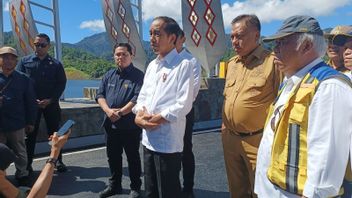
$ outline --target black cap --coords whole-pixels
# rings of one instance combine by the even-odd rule
[[[8,168],[10,164],[16,160],[17,160],[17,158],[13,151],[8,148],[5,144],[0,143],[0,170],[4,171]]]
[[[338,30],[336,35],[332,37],[332,43],[335,45],[342,46],[348,41],[351,39],[352,39],[352,26],[339,26]]]
[[[318,22],[315,18],[308,16],[301,15],[298,15],[287,18],[283,23],[283,24],[276,34],[265,38],[262,40],[265,42],[271,41],[285,37],[295,33],[308,33],[312,34],[323,35],[323,32]]]

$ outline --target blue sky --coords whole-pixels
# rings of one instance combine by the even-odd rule
[[[283,19],[296,14],[307,14],[316,17],[319,21],[322,28],[333,27],[337,25],[352,25],[352,0],[259,0],[242,0],[238,1],[230,0],[221,0],[225,27],[225,31],[229,33],[230,21],[239,14],[248,13],[252,13],[257,14],[262,23],[262,35],[269,35],[275,33],[281,24]],[[100,32],[105,31],[104,26],[101,4],[101,0],[59,0],[61,34],[62,42],[75,43],[79,41],[83,38]],[[144,40],[148,40],[148,31],[151,19],[156,16],[161,15],[171,16],[181,22],[181,0],[142,0],[143,8],[143,22]],[[52,20],[47,11],[37,8],[33,9],[34,18],[41,21],[48,22]],[[9,13],[6,7],[8,0],[4,0],[4,31],[10,31],[11,27],[9,19]],[[51,30],[41,25],[37,25],[39,32],[45,32],[52,36]],[[35,2],[50,6],[49,0],[31,0]]]

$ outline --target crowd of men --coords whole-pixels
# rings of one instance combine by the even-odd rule
[[[287,18],[275,34],[260,40],[261,25],[257,16],[245,14],[236,17],[231,24],[231,43],[236,54],[228,63],[224,90],[223,121],[221,133],[230,197],[234,198],[259,197],[351,197],[352,172],[349,160],[352,156],[352,73],[352,26],[338,26],[328,33],[323,32],[317,20],[311,16],[298,15]],[[139,152],[140,140],[143,145],[145,198],[172,198],[193,197],[195,162],[192,150],[192,131],[194,119],[193,105],[200,87],[201,65],[183,46],[185,35],[175,20],[164,15],[153,19],[149,30],[151,47],[157,56],[148,66],[144,74],[132,65],[133,55],[131,46],[127,43],[119,43],[114,46],[113,53],[116,66],[104,75],[95,99],[105,113],[102,125],[106,132],[106,153],[111,174],[107,188],[100,193],[100,197],[108,197],[122,193],[122,152],[126,152],[130,181],[130,198],[141,197],[141,161]],[[8,184],[3,173],[10,162],[14,161],[19,185],[28,185],[28,177],[33,170],[31,166],[40,118],[44,115],[49,137],[59,139],[53,133],[58,130],[60,119],[59,98],[65,88],[66,78],[62,64],[47,54],[51,42],[46,34],[39,34],[34,41],[35,54],[24,57],[17,63],[18,54],[14,48],[6,47],[0,48],[0,65],[2,69],[0,76],[0,142],[7,145],[0,145],[0,181],[11,187],[11,192],[0,186],[0,194],[6,197],[15,197],[21,193]],[[56,164],[57,171],[64,173],[67,169],[60,154],[61,142],[48,164]],[[181,166],[184,180],[182,187],[180,180]]]

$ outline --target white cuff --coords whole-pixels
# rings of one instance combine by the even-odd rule
[[[177,117],[171,114],[168,109],[166,109],[162,111],[161,110],[160,114],[164,119],[170,122],[175,122],[177,119]]]
[[[314,185],[310,184],[307,182],[306,181],[303,192],[303,196],[310,198],[315,198],[330,197],[334,197],[338,195],[339,191],[339,189],[335,189],[334,186],[330,185],[331,186],[317,187]]]

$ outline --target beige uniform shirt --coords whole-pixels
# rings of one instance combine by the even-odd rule
[[[266,50],[262,46],[258,46],[255,50],[246,57],[242,59],[238,56],[233,57],[229,62],[224,91],[223,122],[226,128],[236,132],[245,133],[254,132],[264,128],[268,108],[275,98],[277,94],[279,85],[282,78],[280,72],[275,67],[273,62],[274,58],[273,54]]]

